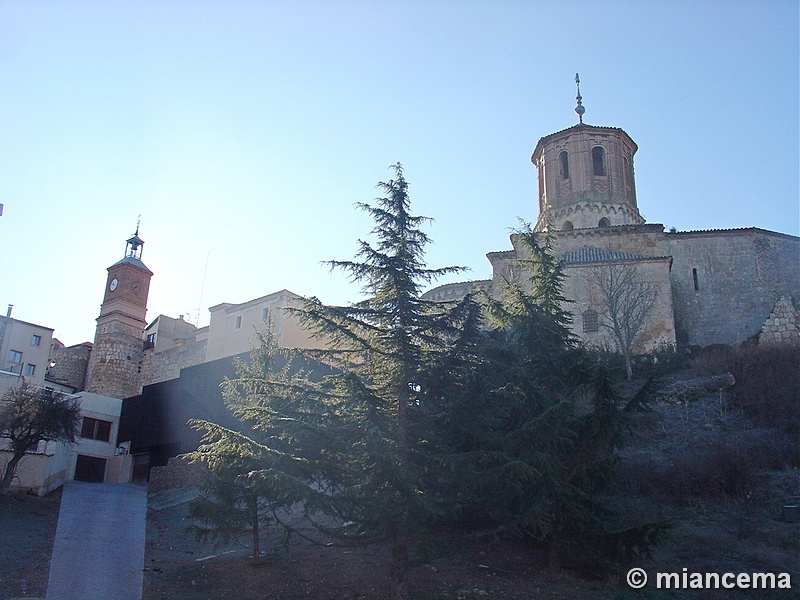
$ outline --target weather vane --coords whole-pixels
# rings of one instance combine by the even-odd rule
[[[577,105],[575,111],[579,118],[579,123],[582,124],[583,122],[583,116],[585,112],[585,108],[582,104],[582,99],[580,91],[580,80],[579,75],[577,72],[575,76],[575,81],[577,88],[577,97],[576,95]]]

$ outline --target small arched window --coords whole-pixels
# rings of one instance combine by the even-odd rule
[[[592,150],[593,172],[595,176],[606,176],[605,161],[605,149],[601,146],[594,146]]]
[[[593,333],[599,331],[598,314],[594,309],[588,309],[582,313],[582,317],[583,333]]]
[[[562,151],[559,155],[560,163],[560,167],[562,179],[569,179],[569,165],[568,154],[566,151]]]
[[[598,227],[605,228],[610,227],[610,221],[605,217],[604,217],[599,220]]]
[[[562,231],[572,231],[574,228],[573,222],[569,221],[565,221],[562,227]]]
[[[624,155],[624,167],[623,169],[624,183],[627,188],[631,188],[631,174],[630,161],[628,157]]]
[[[539,209],[540,213],[543,212],[545,204],[545,192],[544,179],[545,175],[542,161],[537,165],[538,179],[539,205]]]
[[[697,268],[693,268],[692,271],[694,289],[695,291],[699,291],[699,285],[698,272]]]

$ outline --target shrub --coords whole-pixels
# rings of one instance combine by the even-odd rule
[[[740,350],[730,369],[736,381],[732,391],[732,404],[742,409],[747,416],[758,426],[770,429],[777,429],[796,436],[800,433],[800,348],[795,347],[775,346]]]
[[[664,475],[666,488],[671,490],[675,497],[688,498],[692,497],[713,498],[725,496],[738,496],[748,491],[754,482],[755,471],[747,449],[736,445],[729,440],[719,439],[708,446],[690,447],[674,458],[670,467]]]
[[[741,356],[741,352],[730,346],[723,344],[715,344],[694,351],[693,356],[692,364],[698,375],[719,375],[732,371],[737,361]]]

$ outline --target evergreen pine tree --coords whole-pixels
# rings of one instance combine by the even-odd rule
[[[622,441],[628,415],[633,406],[622,402],[590,353],[580,346],[569,330],[570,316],[564,309],[563,268],[552,252],[552,237],[535,234],[526,226],[515,235],[523,254],[514,271],[526,275],[507,282],[500,297],[484,299],[491,327],[469,390],[451,410],[458,416],[442,426],[447,430],[455,473],[450,516],[478,533],[497,535],[508,533],[544,540],[552,546],[554,559],[576,545],[584,548],[592,540],[602,540],[613,527],[610,516],[596,497],[608,487],[614,471],[614,450]]]
[[[250,423],[257,434],[249,438],[217,428],[210,430],[211,442],[238,445],[237,453],[257,456],[264,463],[246,476],[272,485],[274,506],[286,506],[299,501],[320,531],[342,543],[357,544],[388,540],[391,550],[390,572],[395,599],[405,598],[410,546],[434,519],[439,508],[429,489],[435,464],[430,455],[432,429],[424,427],[426,409],[437,390],[451,389],[446,380],[462,377],[474,354],[481,308],[470,296],[452,304],[422,300],[422,286],[445,274],[461,271],[460,267],[426,268],[423,251],[430,238],[419,228],[430,219],[411,214],[407,183],[400,164],[394,165],[395,179],[377,184],[384,194],[375,205],[358,204],[374,218],[376,245],[361,240],[355,261],[329,261],[330,268],[343,270],[361,284],[365,299],[348,306],[329,306],[311,297],[297,313],[305,327],[329,343],[329,350],[302,350],[302,355],[336,371],[317,382],[308,369],[285,367],[277,374],[264,363],[240,371],[240,377],[226,385],[226,398],[240,418]],[[315,518],[321,513],[334,520]]]
[[[207,468],[198,496],[189,504],[189,516],[194,522],[189,528],[200,542],[208,540],[216,544],[227,544],[249,533],[251,540],[253,562],[260,560],[260,535],[264,526],[275,523],[277,519],[274,511],[292,504],[295,499],[285,487],[281,488],[271,475],[274,471],[274,464],[284,456],[254,441],[253,431],[235,431],[207,421],[191,420],[190,425],[205,432],[202,442],[196,451],[183,455],[190,461],[204,463]],[[268,331],[259,336],[260,346],[251,350],[249,362],[236,359],[237,372],[240,376],[239,385],[248,390],[255,389],[253,383],[282,372],[287,362]],[[225,397],[231,396],[230,381],[222,383]],[[241,411],[247,407],[230,405],[236,414],[244,418]]]

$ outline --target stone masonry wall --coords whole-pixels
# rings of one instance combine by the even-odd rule
[[[205,362],[207,341],[202,340],[176,346],[164,351],[158,352],[151,350],[146,351],[142,365],[142,385],[148,385],[180,377],[180,369]]]
[[[92,343],[84,343],[64,348],[55,348],[52,354],[52,358],[55,364],[54,367],[48,370],[48,379],[71,387],[78,391],[82,391],[85,386],[85,382],[86,374],[92,349]]]
[[[773,310],[763,326],[759,338],[759,345],[800,345],[800,314],[790,298],[784,296],[777,301]]]
[[[800,238],[755,228],[727,230],[665,233],[659,224],[638,225],[556,232],[556,256],[586,246],[656,257],[672,257],[671,279],[676,341],[680,345],[737,344],[757,336],[777,300],[782,296],[800,297]],[[520,250],[512,237],[515,250],[489,253],[488,257],[493,266],[493,286],[498,289],[504,277],[514,277],[515,261]],[[434,297],[441,289],[437,288],[428,293]]]
[[[125,398],[138,395],[141,391],[140,375],[143,356],[142,339],[119,332],[111,334],[106,334],[97,338],[93,347],[87,385],[87,391],[116,398]]]
[[[586,263],[566,266],[563,292],[565,297],[575,300],[566,304],[565,308],[572,313],[571,331],[589,346],[613,349],[617,348],[617,343],[609,327],[603,325],[609,324],[605,300],[597,288],[597,280],[609,277],[607,269],[622,269],[627,267],[619,264],[609,267],[596,263]],[[647,260],[628,263],[637,273],[637,279],[645,282],[656,291],[656,304],[648,314],[642,327],[634,341],[633,352],[637,354],[643,354],[674,346],[676,342],[674,324],[668,260]],[[600,322],[597,331],[584,331],[583,322],[583,312],[589,309],[596,310]]]
[[[665,235],[664,253],[673,256],[672,279],[677,340],[679,344],[704,346],[717,343],[736,344],[758,335],[776,300],[782,295],[800,287],[798,280],[799,264],[797,260],[800,242],[797,238],[750,229],[714,232],[690,232]]]

